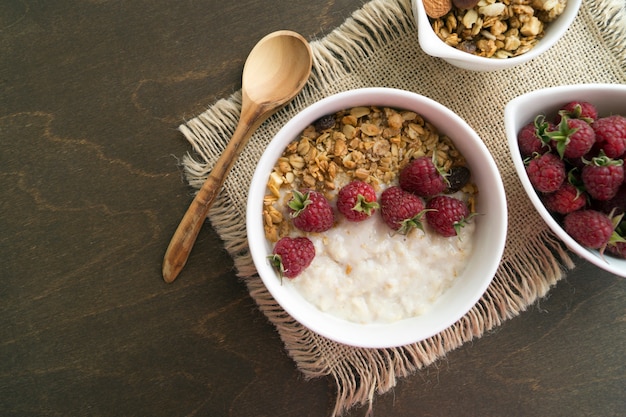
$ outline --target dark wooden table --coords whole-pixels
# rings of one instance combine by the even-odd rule
[[[13,0],[0,3],[0,188],[0,416],[326,416],[332,408],[335,394],[331,379],[305,380],[286,353],[275,331],[258,310],[234,272],[232,262],[215,231],[205,225],[185,270],[172,286],[161,281],[160,266],[165,248],[193,193],[183,181],[177,159],[190,148],[176,128],[215,101],[239,89],[243,62],[256,40],[276,29],[295,29],[310,39],[326,35],[363,4],[362,0],[186,1],[66,1],[42,2]],[[399,383],[394,391],[375,399],[375,416],[615,416],[626,413],[626,281],[579,261],[579,266],[543,300],[486,336],[449,354],[445,360]],[[367,408],[354,408],[349,416],[362,416]]]

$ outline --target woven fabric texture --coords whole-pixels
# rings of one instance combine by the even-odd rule
[[[306,377],[330,376],[336,382],[337,398],[332,415],[340,415],[353,406],[372,402],[375,395],[390,390],[398,380],[442,358],[448,352],[500,325],[508,319],[518,315],[547,293],[574,266],[569,253],[536,213],[517,178],[507,147],[503,122],[503,111],[507,102],[518,95],[540,88],[569,84],[596,83],[626,83],[626,11],[623,0],[585,0],[575,21],[557,45],[537,59],[516,68],[488,73],[471,72],[454,67],[439,59],[430,57],[420,50],[410,0],[372,0],[357,11],[339,27],[321,39],[310,40],[314,58],[312,75],[304,90],[287,106],[266,121],[254,135],[233,168],[208,217],[234,260],[238,275],[243,279],[259,308],[278,331],[288,353]],[[455,325],[426,341],[391,349],[362,349],[336,343],[312,332],[291,318],[273,299],[258,276],[248,250],[245,223],[246,195],[257,161],[275,134],[294,114],[316,101],[332,94],[351,89],[377,86],[404,89],[427,96],[445,105],[468,122],[484,141],[496,161],[504,182],[509,210],[509,230],[505,252],[500,266],[490,286],[478,304]],[[241,105],[241,91],[214,103],[203,113],[178,127],[194,150],[181,159],[187,181],[192,187],[199,188],[226,145],[237,124]]]

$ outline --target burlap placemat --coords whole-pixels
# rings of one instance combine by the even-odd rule
[[[564,37],[556,46],[539,58],[518,68],[490,73],[476,73],[455,68],[441,60],[424,55],[418,44],[416,25],[412,16],[410,0],[375,0],[366,4],[341,26],[323,38],[312,41],[314,67],[310,82],[295,100],[265,123],[254,135],[233,169],[209,215],[209,220],[221,237],[252,297],[280,334],[288,353],[307,377],[331,376],[336,381],[337,399],[333,415],[339,415],[356,404],[371,403],[375,393],[383,393],[394,387],[398,378],[404,377],[442,357],[447,353],[517,315],[548,292],[573,264],[568,252],[536,213],[517,178],[507,148],[503,123],[503,108],[509,100],[528,91],[550,86],[594,82],[626,84],[626,12],[623,0],[585,0],[577,18]],[[463,117],[478,133],[493,154],[502,175],[509,205],[509,231],[504,257],[491,285],[479,303],[459,322],[436,336],[422,342],[394,349],[361,349],[339,344],[319,336],[296,322],[277,305],[258,277],[248,251],[245,224],[246,195],[256,162],[275,133],[297,112],[323,97],[346,90],[374,86],[393,87],[417,92],[440,102]],[[195,151],[181,159],[189,185],[199,188],[233,132],[239,117],[241,94],[237,93],[215,103],[208,110],[180,126],[180,130],[189,141]]]

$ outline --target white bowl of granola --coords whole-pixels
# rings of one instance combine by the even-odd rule
[[[368,88],[344,92],[323,99],[300,112],[279,131],[259,160],[249,191],[246,222],[249,246],[254,265],[269,292],[289,315],[312,331],[337,342],[360,347],[377,348],[399,346],[423,340],[448,328],[464,316],[481,298],[496,273],[504,248],[507,229],[507,212],[504,188],[496,165],[487,148],[472,128],[451,110],[428,98],[412,92],[386,88]],[[364,222],[349,221],[338,211],[338,190],[355,179],[371,184],[380,203],[384,191],[398,186],[399,170],[418,159],[435,158],[451,172],[459,164],[469,169],[471,175],[464,185],[451,190],[454,181],[450,178],[444,195],[463,197],[473,213],[465,227],[460,228],[458,236],[445,238],[434,233],[429,221],[422,230],[414,229],[405,235],[389,228],[383,217],[383,203]],[[329,199],[334,217],[331,230],[305,233],[293,226],[292,210],[287,205],[295,190],[317,189]],[[314,242],[314,259],[293,279],[283,275],[272,261],[277,241],[285,237],[305,237]],[[436,198],[423,196],[425,215],[437,210],[425,207]],[[330,117],[333,121],[325,128],[318,123]],[[311,179],[320,168],[325,172],[316,179]]]
[[[523,5],[519,4],[513,5],[497,0],[443,0],[412,0],[413,13],[417,23],[420,47],[429,55],[440,58],[457,67],[475,71],[491,71],[509,68],[522,64],[538,57],[558,42],[575,19],[581,4],[582,0],[536,0]],[[471,6],[467,9],[460,9],[454,4]],[[444,8],[429,6],[445,4],[449,5]]]
[[[508,144],[517,174],[532,204],[551,230],[564,242],[567,247],[581,258],[604,270],[619,276],[626,277],[626,260],[611,253],[612,248],[605,248],[603,255],[596,249],[592,249],[584,246],[567,232],[564,227],[564,218],[569,210],[554,209],[549,201],[556,197],[557,193],[545,193],[536,190],[527,173],[526,168],[529,158],[528,154],[531,148],[520,141],[519,136],[522,130],[539,116],[545,117],[545,121],[553,121],[559,111],[569,103],[582,102],[591,104],[595,109],[598,118],[620,115],[626,117],[626,84],[576,84],[545,88],[529,92],[510,101],[505,108],[505,125]],[[577,183],[578,193],[577,198],[586,202],[577,210],[599,210],[610,216],[612,210],[617,210],[612,214],[618,214],[626,209],[626,201],[619,196],[603,201],[595,201],[583,184]],[[570,179],[579,177],[582,165],[571,158],[565,158],[565,168],[573,177],[566,178],[563,183],[568,183]],[[624,159],[626,155],[610,155],[614,159]],[[593,152],[585,155],[588,161],[592,160]],[[591,126],[598,124],[594,121]]]

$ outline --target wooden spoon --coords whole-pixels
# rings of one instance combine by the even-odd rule
[[[295,97],[306,83],[310,75],[312,64],[312,55],[310,46],[302,36],[292,31],[277,31],[266,36],[257,43],[248,57],[244,66],[242,78],[242,108],[239,122],[227,146],[213,168],[209,176],[193,200],[174,234],[165,254],[162,269],[164,280],[169,283],[174,281],[184,266],[210,208],[223,184],[228,173],[253,132],[271,115]]]

